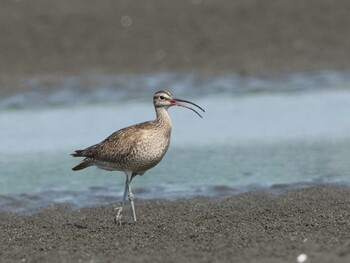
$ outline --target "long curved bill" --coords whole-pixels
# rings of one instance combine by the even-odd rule
[[[202,111],[205,112],[205,110],[203,108],[196,104],[192,102],[186,100],[175,98],[173,98],[173,99],[169,101],[174,105],[183,107],[191,110],[196,113],[199,117],[203,118],[202,115],[197,112],[197,111],[190,107],[183,104],[179,103],[180,102],[188,103],[198,108]]]

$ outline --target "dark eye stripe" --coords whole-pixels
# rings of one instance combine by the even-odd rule
[[[155,95],[161,94],[165,94],[170,97],[172,96],[170,92],[162,90],[157,92],[156,91]]]
[[[158,96],[154,96],[154,100],[158,99],[158,98],[162,100],[167,99],[167,98],[162,95]]]

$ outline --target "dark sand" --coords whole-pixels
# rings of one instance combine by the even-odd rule
[[[309,262],[350,262],[350,189],[337,186],[325,185],[298,190],[294,190],[277,196],[264,192],[253,192],[232,197],[227,199],[197,198],[172,202],[163,200],[141,201],[136,202],[139,221],[135,224],[130,223],[129,213],[124,214],[126,222],[121,227],[112,222],[115,214],[111,206],[104,206],[73,211],[66,205],[51,206],[33,215],[22,215],[14,213],[0,213],[0,242],[1,246],[0,255],[1,262],[80,262],[153,262],[295,262],[298,255],[304,252],[308,257]],[[128,206],[126,212],[130,212]]]
[[[27,0],[23,1],[3,0],[0,4],[0,95],[7,95],[27,88],[22,82],[23,78],[34,76],[51,76],[46,82],[47,89],[52,88],[54,79],[67,75],[135,73],[144,72],[196,72],[203,74],[235,73],[250,76],[277,76],[291,72],[312,72],[322,70],[348,70],[350,66],[350,0],[234,0],[150,0],[146,1],[126,0]]]
[[[236,73],[244,75],[273,76],[291,72],[309,72],[321,70],[348,70],[350,63],[350,1],[344,0],[234,0],[204,0],[198,5],[189,0],[166,1],[162,0],[137,1],[93,0],[28,0],[24,1],[2,0],[0,6],[0,96],[27,89],[22,80],[32,76],[53,76],[58,78],[68,75],[133,73],[166,71],[173,72],[198,72],[202,74]],[[199,198],[175,201],[136,201],[139,223],[118,226],[113,223],[114,212],[110,206],[90,208],[73,211],[66,205],[48,207],[32,215],[0,212],[0,262],[80,262],[143,262],[295,262],[298,254],[307,253],[310,262],[350,262],[350,189],[333,186],[318,186],[301,190],[296,190],[277,196],[262,192],[253,192],[226,199]],[[132,17],[132,24],[126,28],[120,23],[123,16]],[[45,86],[50,89],[52,81]]]

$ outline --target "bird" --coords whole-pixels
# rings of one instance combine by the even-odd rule
[[[96,166],[101,169],[109,171],[121,171],[125,173],[126,177],[124,192],[120,205],[116,209],[118,210],[115,219],[115,223],[122,225],[122,212],[124,209],[127,196],[128,198],[132,212],[132,218],[134,223],[137,221],[134,203],[134,194],[132,193],[130,185],[134,177],[138,175],[142,176],[147,171],[157,165],[162,159],[169,148],[172,129],[172,123],[168,113],[168,109],[173,106],[179,106],[194,111],[199,117],[203,117],[197,111],[184,103],[190,104],[205,112],[205,110],[196,104],[190,101],[176,98],[168,91],[164,90],[156,91],[153,97],[153,103],[156,114],[156,119],[136,124],[119,130],[113,133],[101,142],[93,145],[82,150],[77,150],[70,154],[74,157],[85,157],[79,164],[72,168],[73,171],[81,170],[91,166]]]

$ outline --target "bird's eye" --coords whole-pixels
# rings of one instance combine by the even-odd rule
[[[158,97],[162,100],[164,100],[166,98],[163,96]]]

